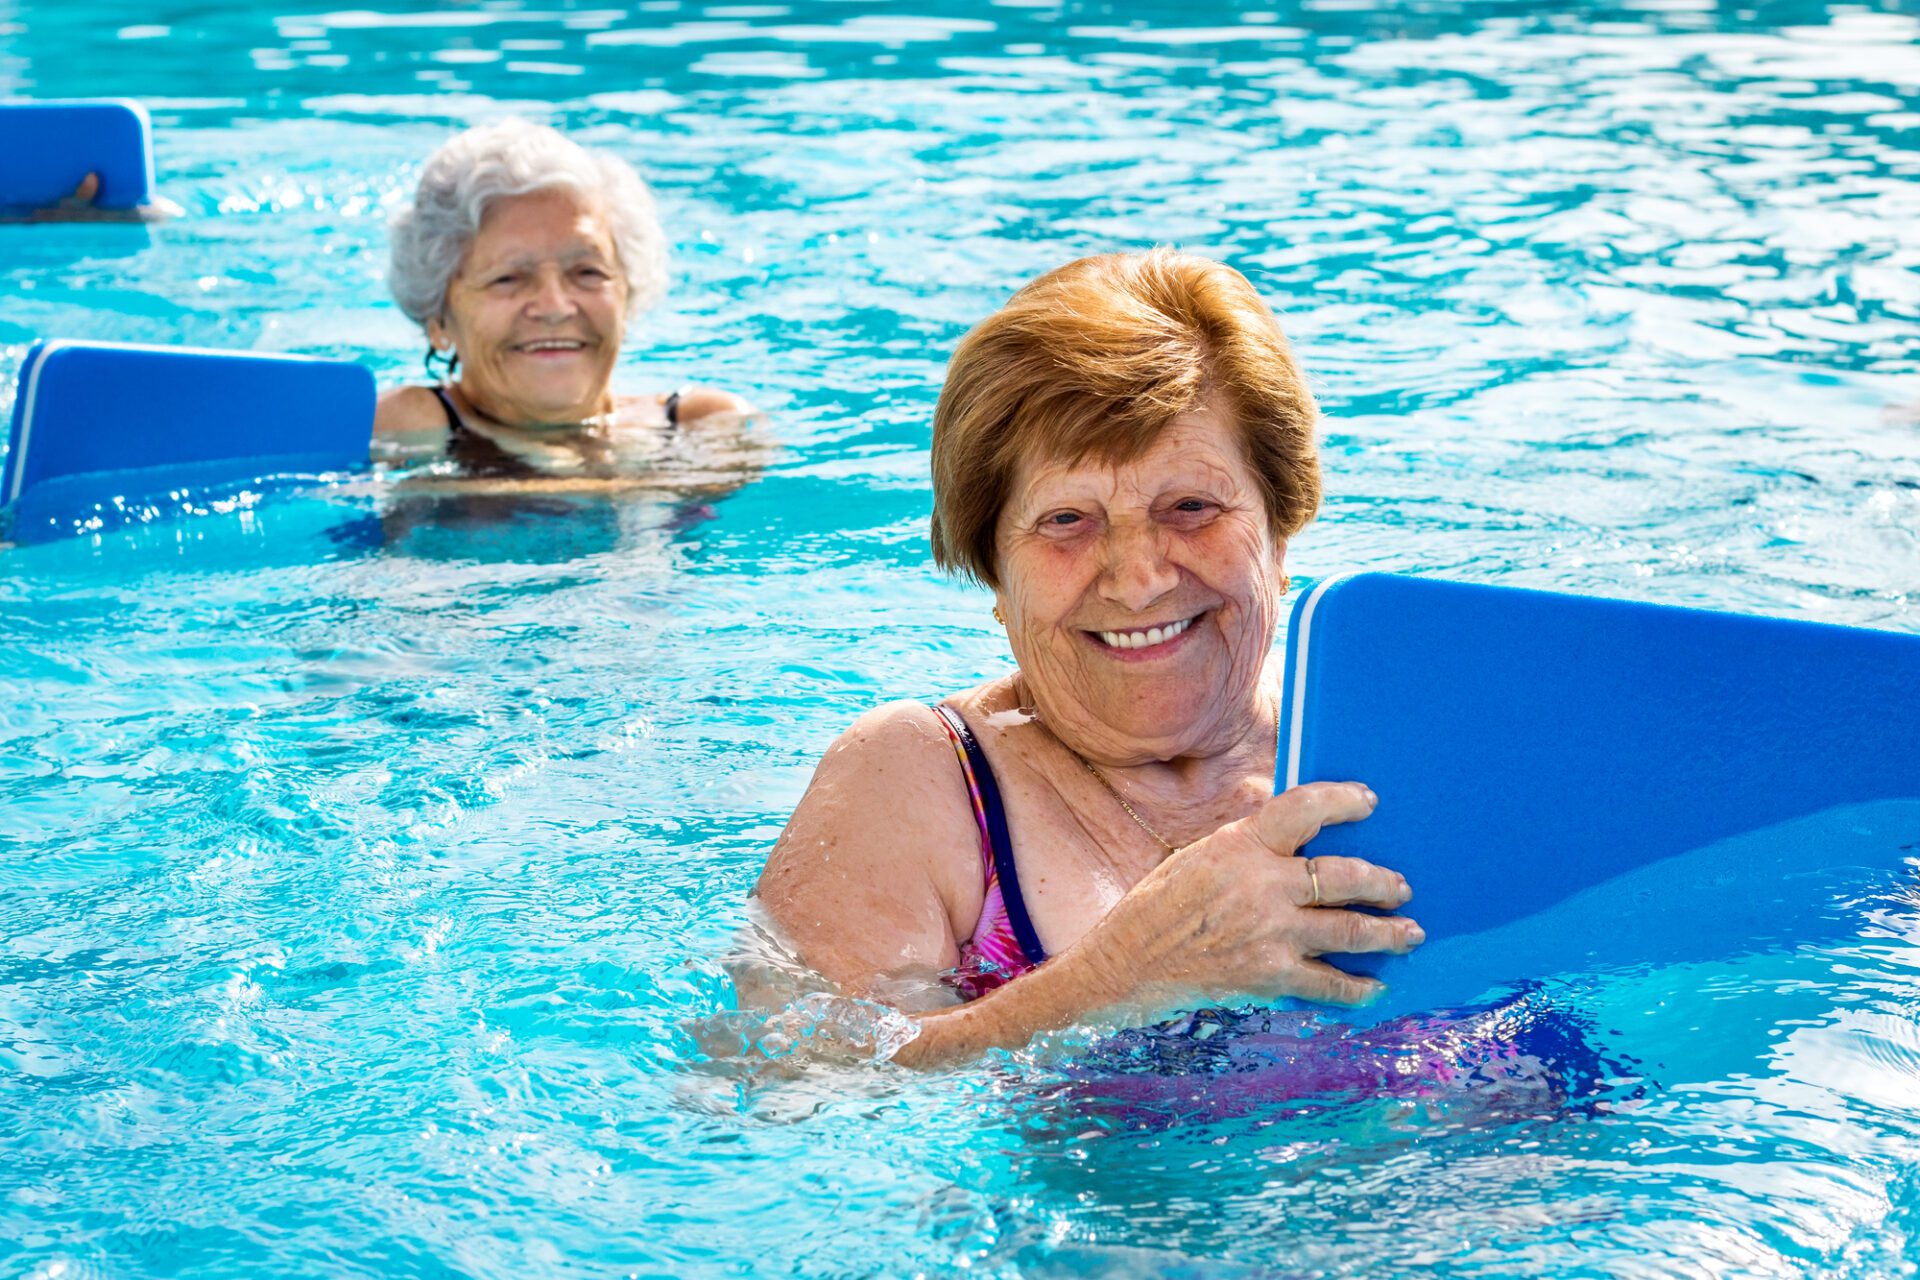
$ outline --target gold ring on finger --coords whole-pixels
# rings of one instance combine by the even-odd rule
[[[1318,907],[1322,905],[1321,889],[1314,858],[1310,857],[1305,860],[1305,865],[1309,879],[1311,891],[1311,899],[1307,905],[1311,907]]]

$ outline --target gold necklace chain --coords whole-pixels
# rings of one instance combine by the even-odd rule
[[[1114,787],[1099,769],[1077,752],[1072,752],[1087,770],[1118,803],[1131,819],[1170,854],[1177,852],[1181,846],[1177,846],[1168,841],[1151,826]]]

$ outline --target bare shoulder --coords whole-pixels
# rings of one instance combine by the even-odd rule
[[[899,701],[883,705],[859,717],[824,753],[792,824],[816,829],[831,828],[836,843],[863,840],[866,832],[883,832],[882,844],[900,846],[972,828],[971,810],[954,750],[933,709],[919,702]]]
[[[862,715],[830,746],[822,762],[823,768],[831,762],[836,767],[873,765],[884,768],[888,761],[904,754],[908,756],[951,754],[949,741],[932,707],[909,699],[884,704]]]
[[[444,431],[447,425],[446,411],[430,387],[411,385],[388,390],[379,397],[376,406],[373,429],[376,436],[417,436],[436,429]]]
[[[772,851],[755,892],[812,965],[836,980],[857,986],[905,967],[945,968],[957,961],[957,944],[970,935],[983,896],[978,837],[965,782],[950,740],[930,707],[906,701],[884,705],[860,717],[825,752],[801,802]]]
[[[692,424],[708,418],[737,418],[751,416],[757,412],[754,406],[742,397],[721,389],[695,386],[682,391],[677,405],[677,419],[683,424]]]

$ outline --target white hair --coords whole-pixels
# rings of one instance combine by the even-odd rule
[[[666,245],[650,191],[629,163],[603,152],[590,152],[552,128],[516,118],[467,129],[442,145],[427,160],[411,204],[401,209],[391,222],[389,285],[402,311],[421,325],[444,314],[447,290],[492,200],[562,188],[601,205],[628,285],[627,315],[630,319],[663,296],[666,282]]]

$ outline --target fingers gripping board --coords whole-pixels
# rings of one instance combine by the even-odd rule
[[[1415,894],[1407,909],[1433,941],[1407,961],[1341,956],[1344,968],[1410,974],[1440,951],[1435,942],[1494,930],[1547,931],[1585,956],[1604,958],[1615,943],[1659,950],[1732,920],[1727,902],[1794,897],[1793,876],[1838,858],[1877,861],[1884,872],[1920,848],[1920,636],[1366,572],[1322,581],[1296,602],[1288,636],[1278,789],[1314,780],[1366,782],[1382,798],[1365,822],[1327,828],[1304,852],[1360,856],[1405,874]],[[1843,830],[1813,820],[1829,811],[1857,815]],[[1600,893],[1607,884],[1640,883],[1642,896]],[[1670,891],[1652,911],[1632,905]]]
[[[50,208],[69,196],[90,171],[100,179],[93,206],[110,210],[130,210],[151,202],[154,187],[150,122],[145,108],[137,102],[123,99],[72,99],[39,101],[0,100],[0,209]]]

